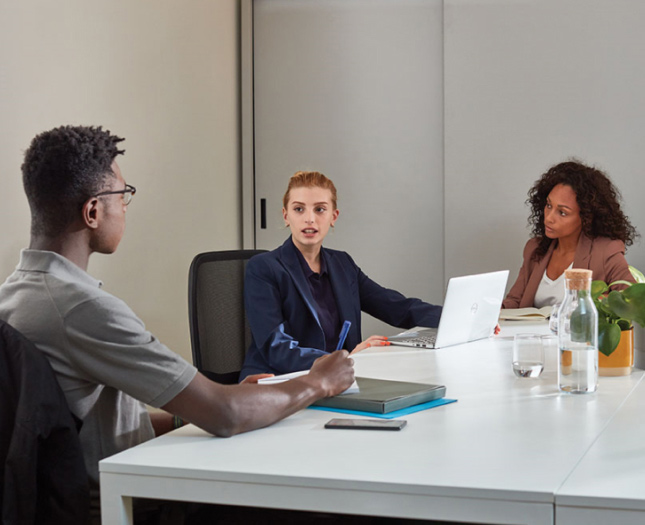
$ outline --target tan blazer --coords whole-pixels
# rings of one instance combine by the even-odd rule
[[[593,279],[608,282],[623,280],[634,281],[625,258],[625,246],[622,241],[601,237],[591,239],[581,234],[574,258],[573,268],[591,269],[593,273]],[[502,304],[502,308],[516,308],[533,307],[536,292],[549,262],[556,244],[552,241],[546,254],[538,262],[532,257],[538,245],[537,239],[533,238],[526,243],[523,256],[524,260],[517,279]]]

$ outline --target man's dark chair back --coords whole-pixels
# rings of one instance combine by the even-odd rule
[[[89,519],[89,486],[76,424],[48,360],[32,343],[6,323],[0,321],[0,513],[3,525],[19,525],[87,524]]]

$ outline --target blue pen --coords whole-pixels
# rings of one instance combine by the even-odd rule
[[[351,326],[351,322],[347,320],[345,320],[342,328],[340,334],[338,344],[336,350],[338,350],[342,349]]]

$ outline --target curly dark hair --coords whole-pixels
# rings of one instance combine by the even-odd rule
[[[557,184],[569,185],[575,193],[580,212],[583,233],[590,238],[603,237],[621,240],[629,247],[639,235],[621,209],[620,205],[621,195],[606,174],[599,170],[573,159],[554,166],[544,173],[528,192],[529,197],[526,202],[532,208],[528,222],[532,229],[532,236],[538,240],[538,247],[534,255],[538,260],[545,255],[552,240],[545,235],[544,212],[548,195]]]
[[[107,179],[114,176],[111,166],[115,157],[126,150],[118,150],[116,144],[124,140],[99,127],[75,126],[62,126],[35,136],[25,154],[24,161],[21,167],[23,176],[23,184],[31,212],[31,234],[53,237],[62,233],[73,222],[84,202],[104,188]]]

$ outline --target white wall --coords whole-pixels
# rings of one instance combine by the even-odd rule
[[[201,251],[241,247],[238,46],[239,8],[237,0],[158,0],[152,3],[139,0],[67,0],[58,3],[47,0],[0,0],[0,180],[2,240],[0,247],[0,281],[13,271],[21,249],[29,243],[29,212],[21,184],[20,167],[24,150],[35,134],[62,124],[100,125],[125,138],[126,155],[117,159],[127,181],[139,189],[129,209],[127,232],[117,252],[111,256],[93,255],[88,271],[104,281],[107,290],[123,298],[164,343],[190,359],[190,346],[187,318],[187,273],[192,256]]]

